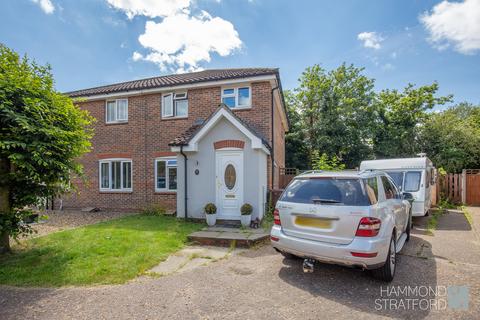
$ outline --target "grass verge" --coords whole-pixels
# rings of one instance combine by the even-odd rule
[[[461,206],[463,207],[461,208],[463,213],[471,228],[475,227],[474,226],[473,223],[473,218],[470,213],[465,206]]]
[[[433,236],[436,229],[438,225],[438,221],[440,217],[446,213],[446,210],[442,208],[438,210],[437,210],[431,214],[431,216],[428,221],[427,224],[427,233],[431,236]]]
[[[173,217],[136,215],[60,232],[37,238],[27,240],[22,247],[17,246],[12,254],[0,256],[0,284],[19,286],[38,286],[55,287],[69,285],[115,284],[123,283],[143,273],[165,259],[170,254],[180,249],[187,243],[187,235],[202,228],[202,224],[179,221]]]

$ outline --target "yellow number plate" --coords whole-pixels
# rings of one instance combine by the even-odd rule
[[[295,223],[295,224],[299,226],[310,227],[326,229],[331,228],[331,220],[324,219],[320,218],[297,217],[296,216]]]

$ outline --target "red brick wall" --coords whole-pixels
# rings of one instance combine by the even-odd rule
[[[218,141],[214,142],[214,149],[231,148],[236,148],[243,149],[245,144],[245,141],[239,140],[220,140],[222,141]]]
[[[122,124],[105,124],[105,100],[84,102],[80,103],[80,107],[89,111],[97,120],[95,127],[95,134],[92,141],[93,150],[81,159],[87,181],[75,179],[73,183],[79,192],[63,198],[64,208],[98,207],[105,209],[118,209],[125,210],[141,208],[153,204],[158,204],[170,209],[175,209],[176,203],[176,193],[156,193],[154,186],[154,161],[155,157],[170,155],[169,142],[192,125],[198,118],[205,119],[218,107],[221,100],[221,88],[217,87],[188,90],[189,110],[188,118],[182,119],[161,119],[161,94],[153,94],[128,97],[128,123]],[[269,82],[252,83],[252,109],[233,111],[256,130],[271,144],[271,86]],[[127,157],[132,159],[132,185],[133,191],[128,193],[99,192],[99,176],[98,159]],[[284,164],[284,153],[283,130],[279,129],[275,134],[280,136],[275,140],[277,163]],[[276,120],[276,125],[281,124],[280,120]]]
[[[281,168],[285,167],[285,128],[282,122],[282,118],[279,112],[274,112],[274,142],[275,146],[274,150],[275,154],[274,153],[274,158],[276,165],[275,172],[274,187],[277,188],[279,187],[280,169]]]

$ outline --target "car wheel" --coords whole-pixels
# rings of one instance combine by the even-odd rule
[[[378,279],[387,282],[391,282],[394,277],[396,269],[396,243],[394,233],[390,241],[389,249],[385,263],[382,267],[377,269],[373,270],[373,275]]]
[[[406,230],[406,241],[409,241],[410,240],[410,236],[412,225],[412,219],[411,210],[409,214],[408,222]]]

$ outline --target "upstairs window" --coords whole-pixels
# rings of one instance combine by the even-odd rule
[[[177,160],[174,158],[159,158],[155,160],[155,191],[161,192],[168,191],[177,191]]]
[[[127,122],[128,120],[128,100],[126,99],[119,99],[115,100],[111,100],[107,101],[106,106],[106,123],[118,123]]]
[[[251,87],[239,87],[237,88],[226,88],[222,89],[222,102],[226,105],[231,108],[247,108],[251,107]]]
[[[167,93],[162,96],[162,118],[183,118],[188,116],[188,99],[186,91],[181,93]]]
[[[132,160],[128,159],[113,159],[111,160],[104,160],[100,161],[99,167],[100,175],[100,191],[132,191]]]

